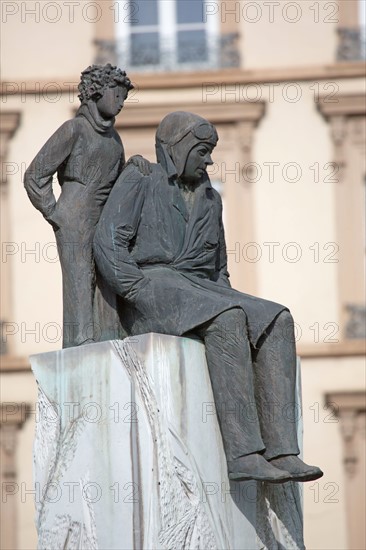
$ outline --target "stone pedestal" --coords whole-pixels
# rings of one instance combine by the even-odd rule
[[[39,412],[34,449],[36,496],[36,517],[40,550],[83,549],[87,550],[194,549],[302,549],[302,510],[298,484],[273,485],[253,482],[229,482],[220,431],[218,426],[203,344],[195,340],[155,334],[149,334],[120,341],[110,341],[33,356],[30,361],[39,386]]]

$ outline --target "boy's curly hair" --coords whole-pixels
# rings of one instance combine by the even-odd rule
[[[81,102],[91,99],[98,99],[103,96],[103,92],[108,88],[114,87],[117,85],[123,86],[128,91],[134,88],[129,78],[127,77],[126,72],[109,63],[105,65],[91,65],[81,73],[81,80],[78,89],[80,93],[78,96]]]

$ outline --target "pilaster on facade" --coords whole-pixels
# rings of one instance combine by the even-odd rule
[[[3,111],[0,115],[0,168],[1,172],[0,181],[0,217],[1,237],[2,243],[7,243],[10,239],[9,201],[8,179],[7,178],[8,173],[6,163],[10,142],[19,126],[21,118],[20,112],[14,111]],[[0,290],[1,300],[0,337],[1,337],[0,348],[0,354],[6,353],[9,351],[3,337],[4,322],[10,319],[11,315],[11,295],[10,291],[11,271],[11,266],[9,261],[7,262],[2,262],[1,267]]]
[[[14,111],[2,111],[0,114],[0,158],[1,162],[5,161],[8,151],[8,146],[11,139],[15,133],[19,125],[21,116],[20,112]],[[4,174],[2,173],[1,183],[5,183],[3,178]]]
[[[366,532],[361,527],[364,523],[364,519],[366,512],[365,504],[366,462],[365,442],[366,428],[366,396],[364,390],[327,394],[326,403],[333,411],[339,421],[340,434],[342,438],[345,490],[346,496],[345,511],[348,523],[348,539],[349,548],[365,548],[366,542]]]
[[[360,94],[341,94],[337,96],[336,101],[330,102],[324,97],[320,97],[317,108],[330,125],[330,134],[333,144],[333,160],[337,173],[337,181],[334,188],[336,233],[340,257],[338,269],[339,302],[341,310],[340,315],[344,338],[357,339],[366,339],[364,280],[364,226],[365,222],[364,201],[366,170],[364,153],[366,146],[366,106],[364,95]]]
[[[358,417],[366,416],[366,394],[361,391],[356,391],[352,392],[346,392],[334,393],[327,395],[326,402],[328,407],[332,409],[335,415],[339,420],[340,431],[342,438],[344,450],[344,457],[343,461],[346,474],[351,477],[355,475],[360,465],[361,458],[358,454],[358,450],[355,444],[355,440],[358,434],[363,438],[365,437],[364,429],[365,427],[364,423],[358,423]]]
[[[17,501],[16,496],[18,487],[17,462],[17,449],[18,433],[29,416],[31,409],[30,405],[23,403],[2,403],[0,409],[0,450],[1,462],[0,473],[2,490],[1,513],[1,548],[12,550],[17,548]]]

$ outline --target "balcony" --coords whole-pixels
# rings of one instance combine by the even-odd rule
[[[200,33],[195,40],[186,40],[183,34],[174,41],[156,41],[156,37],[151,37],[150,43],[148,36],[144,35],[143,40],[128,44],[120,41],[95,40],[96,52],[95,63],[100,64],[111,63],[136,72],[152,72],[199,71],[238,67],[241,65],[240,52],[238,47],[239,33],[224,34],[217,36],[208,36]]]

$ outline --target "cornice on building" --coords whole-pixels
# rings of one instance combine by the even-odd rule
[[[364,95],[365,94],[360,93],[356,94],[338,94],[336,102],[330,102],[325,96],[319,96],[318,107],[323,116],[327,118],[329,117],[347,115],[345,116],[366,115],[366,103]]]
[[[140,73],[133,72],[129,74],[132,81],[138,83],[139,90],[168,89],[176,89],[200,87],[204,84],[212,83],[219,84],[240,84],[244,85],[253,83],[286,82],[337,79],[346,79],[366,76],[366,70],[364,62],[340,62],[331,65],[260,69],[222,69],[218,71],[192,72]],[[52,78],[48,80],[16,81],[0,81],[0,95],[4,96],[35,94],[46,89],[48,93],[76,93],[80,76],[67,78]]]
[[[149,104],[143,105],[139,103],[126,103],[126,107],[123,111],[123,115],[116,121],[116,128],[143,127],[151,126],[156,127],[167,113],[181,109],[184,103],[184,108],[198,113],[203,117],[208,119],[214,124],[233,122],[238,123],[242,121],[251,122],[255,126],[264,115],[265,105],[264,101],[256,102],[243,102],[239,107],[237,103],[211,102],[202,103],[204,102],[181,101],[180,103],[174,103],[153,105]]]
[[[366,340],[361,339],[359,340],[346,340],[335,343],[331,343],[327,344],[323,343],[315,344],[303,344],[297,346],[297,353],[300,357],[305,359],[310,358],[323,358],[332,357],[336,358],[341,357],[348,357],[365,356],[366,352]]]
[[[13,373],[15,372],[30,371],[31,369],[30,363],[27,357],[22,356],[18,356],[9,354],[5,354],[0,356],[0,373],[10,372]]]

